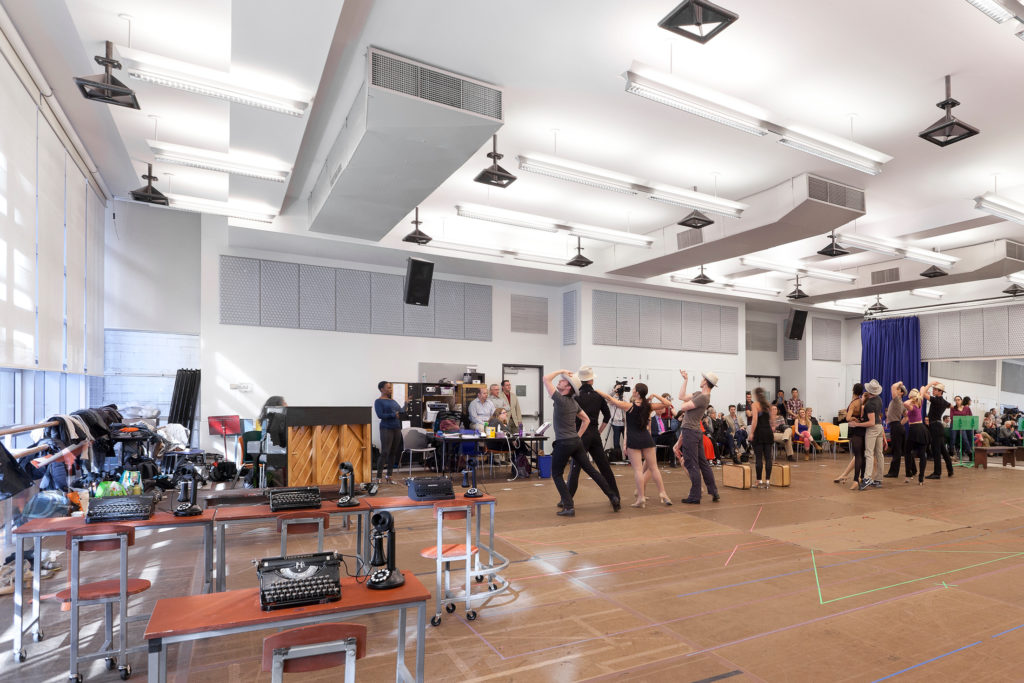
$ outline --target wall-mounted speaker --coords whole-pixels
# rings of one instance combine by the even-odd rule
[[[792,309],[786,323],[786,330],[787,338],[793,340],[801,340],[803,336],[807,315],[807,311],[795,309]]]
[[[405,303],[410,305],[427,306],[429,303],[434,263],[409,257],[405,282]]]

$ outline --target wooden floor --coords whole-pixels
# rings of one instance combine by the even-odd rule
[[[583,478],[574,520],[555,517],[557,498],[551,480],[488,481],[485,488],[498,499],[499,550],[511,558],[512,591],[479,608],[479,619],[467,622],[461,609],[427,632],[426,667],[428,681],[718,681],[1024,681],[1024,468],[956,469],[954,478],[906,484],[900,479],[885,479],[885,487],[856,493],[831,482],[846,462],[827,458],[793,464],[791,488],[743,491],[723,488],[721,503],[679,504],[689,485],[684,470],[662,470],[675,505],[612,511],[594,484]],[[154,599],[198,589],[199,532],[165,531],[141,534],[132,555],[133,572],[154,581],[155,587],[133,602],[135,613],[146,612]],[[266,681],[258,666],[263,633],[214,639],[171,650],[168,659],[173,681]],[[29,662],[15,666],[10,658],[10,627],[5,630],[0,680],[59,681],[67,677],[67,616],[50,600],[43,605],[44,641],[28,642]],[[251,559],[277,554],[278,536],[271,528],[253,524],[228,528],[229,589],[256,585]],[[433,542],[434,522],[427,510],[398,513],[398,565],[433,583],[433,562],[419,557],[419,550]],[[393,681],[394,617],[366,619],[370,632],[368,656],[357,665],[359,681]],[[352,533],[331,528],[327,546],[351,553]],[[628,467],[615,467],[625,504],[632,500],[632,476]],[[84,669],[87,680],[119,680],[99,662]],[[66,581],[66,571],[43,583],[44,593],[57,591]],[[145,656],[130,657],[137,680],[146,676]],[[10,625],[11,598],[0,598],[0,619]],[[301,680],[335,680],[335,672]],[[301,541],[292,549],[313,549]]]

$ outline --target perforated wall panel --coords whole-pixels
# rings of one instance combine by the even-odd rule
[[[777,323],[748,320],[746,322],[746,350],[778,352],[779,329]]]
[[[702,334],[701,304],[692,302],[684,301],[682,304],[682,330],[681,334],[682,350],[688,350],[697,351],[701,350]]]
[[[574,345],[578,343],[578,323],[577,321],[579,309],[578,302],[578,292],[574,290],[563,292],[562,301],[562,346]]]
[[[492,286],[467,283],[464,285],[465,339],[481,341],[492,341]]]
[[[1008,354],[1008,320],[1006,307],[982,309],[984,332],[983,348],[985,356],[1004,356]]]
[[[464,283],[434,280],[431,301],[435,303],[434,318],[435,330],[433,335],[440,338],[459,339],[465,339],[465,312],[464,289]]]
[[[827,361],[841,361],[841,335],[842,321],[815,317],[812,320],[812,337],[811,344],[812,360]]]
[[[706,304],[701,304],[701,350],[707,352],[720,352],[720,346],[721,328],[720,321],[720,307],[716,305]]]
[[[335,269],[327,267],[307,265],[300,265],[299,276],[299,311],[300,325],[301,329],[336,330],[336,294]]]
[[[1007,307],[1008,331],[1008,354],[1015,356],[1024,356],[1024,306],[1017,305]]]
[[[921,339],[921,354],[922,360],[929,360],[939,357],[939,319],[937,314],[919,316],[920,331]]]
[[[661,299],[661,344],[663,348],[677,350],[682,348],[682,304],[678,301],[666,299]]]
[[[299,328],[299,264],[263,260],[260,266],[260,325],[266,327]]]
[[[371,272],[343,269],[337,269],[335,274],[336,280],[336,330],[341,332],[364,333],[371,333]]]
[[[783,361],[800,361],[800,340],[794,340],[786,338],[787,339],[783,339]]]
[[[432,280],[428,304],[424,306],[418,306],[403,303],[404,311],[404,334],[408,336],[431,337],[435,336],[435,290],[434,283]],[[403,277],[403,298],[405,284]]]
[[[738,353],[739,336],[738,327],[738,318],[739,308],[728,306],[722,306],[720,309],[720,342],[718,351],[722,353],[734,354]]]
[[[643,347],[654,348],[661,346],[661,310],[660,299],[652,297],[641,296],[639,303],[639,325],[638,329],[639,345]]]
[[[962,356],[976,356],[983,355],[984,349],[984,338],[986,334],[984,327],[984,315],[982,309],[971,309],[959,311],[959,326]]]
[[[1024,394],[1024,365],[1018,363],[1002,361],[1001,384],[1001,390],[1007,392]]]
[[[996,384],[996,378],[998,361],[994,360],[966,360],[959,362],[959,373],[957,379],[968,382],[993,386]]]
[[[617,314],[616,318],[617,340],[617,345],[624,346],[639,346],[640,342],[639,329],[639,305],[640,297],[636,295],[618,293],[617,298]]]
[[[535,334],[547,334],[548,328],[548,298],[512,294],[510,302],[510,331]]]
[[[402,335],[404,331],[404,279],[402,275],[379,273],[371,273],[371,331],[375,334],[383,334]]]
[[[958,358],[961,354],[960,335],[959,312],[944,312],[938,314],[939,322],[939,353],[941,358]]]
[[[592,292],[592,327],[593,343],[600,345],[615,345],[617,341],[616,323],[617,313],[617,297],[615,293],[597,290]]]
[[[220,260],[219,284],[220,324],[259,326],[260,322],[260,309],[258,299],[260,265],[260,260],[221,255]]]

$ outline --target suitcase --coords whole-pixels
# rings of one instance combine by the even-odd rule
[[[791,480],[791,467],[788,465],[784,465],[776,463],[772,466],[771,486],[786,487],[790,486]]]
[[[752,480],[751,467],[747,464],[725,464],[723,467],[723,482],[725,486],[734,488],[745,489],[750,489]]]

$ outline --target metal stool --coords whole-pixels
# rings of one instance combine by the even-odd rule
[[[70,586],[54,595],[60,602],[70,602],[71,619],[70,630],[70,655],[69,678],[80,683],[83,679],[77,668],[81,661],[104,658],[108,670],[119,669],[122,681],[131,677],[131,667],[126,660],[128,653],[146,651],[147,645],[127,648],[127,623],[134,621],[148,620],[149,615],[142,615],[131,618],[127,617],[128,597],[150,589],[151,581],[127,577],[127,550],[135,541],[135,529],[129,526],[112,524],[103,524],[69,531],[66,535],[66,548],[71,551]],[[105,605],[104,626],[105,640],[99,651],[82,656],[78,653],[80,625],[79,608],[84,605]],[[86,583],[80,581],[80,552],[120,550],[119,578]],[[110,649],[113,643],[113,602],[119,605],[118,637],[120,646],[116,649]]]
[[[277,518],[277,528],[281,535],[281,544],[280,551],[282,557],[287,555],[287,539],[289,531],[293,534],[304,534],[317,533],[317,552],[323,552],[324,531],[329,525],[329,513],[311,510],[302,510],[284,514]]]
[[[365,656],[367,629],[365,625],[348,623],[314,625],[290,629],[265,638],[263,644],[262,670],[272,672],[272,683],[281,683],[284,673],[297,673],[315,671],[345,665],[345,683],[356,683],[355,660]]]
[[[422,557],[435,560],[436,568],[436,614],[431,620],[432,626],[438,626],[441,622],[442,605],[448,613],[454,613],[457,602],[464,602],[467,620],[476,620],[477,614],[471,607],[471,600],[486,597],[482,594],[473,596],[471,589],[473,577],[482,572],[476,572],[472,569],[474,558],[479,560],[479,548],[472,544],[471,524],[473,513],[473,505],[447,505],[439,503],[433,507],[437,521],[437,544],[423,549],[419,552]],[[460,544],[444,543],[443,535],[445,519],[450,520],[465,519],[465,542]],[[465,594],[461,597],[456,596],[451,589],[451,565],[453,561],[465,561]],[[494,590],[493,584],[489,584],[489,589]]]

